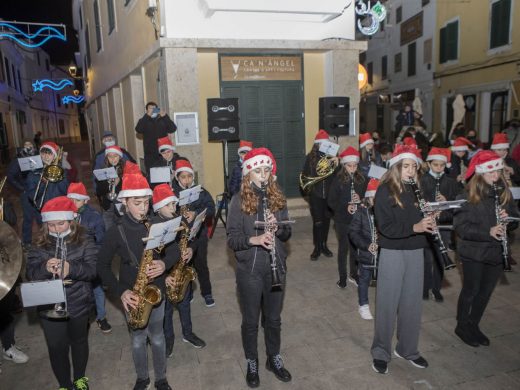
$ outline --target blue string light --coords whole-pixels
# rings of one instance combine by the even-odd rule
[[[67,95],[69,96],[64,96],[62,99],[62,104],[65,104],[74,103],[78,104],[84,101],[85,99],[86,98],[82,95],[76,96]]]
[[[32,84],[34,92],[43,91],[44,88],[49,88],[55,91],[59,91],[63,89],[68,86],[72,86],[73,82],[70,80],[66,79],[62,79],[56,82],[52,80],[48,79],[43,79],[41,80],[37,80]]]
[[[0,28],[5,28],[13,32],[6,32],[2,30],[0,33],[0,39],[5,38],[11,39],[17,43],[28,48],[35,48],[41,46],[51,39],[56,38],[61,40],[66,41],[65,35],[57,29],[53,27],[49,26],[45,26],[40,28],[33,34],[27,34],[15,26],[9,23],[0,22]],[[47,34],[44,39],[39,42],[30,43],[29,42],[42,35]],[[29,43],[22,39],[18,38],[17,35],[20,35],[28,41]]]

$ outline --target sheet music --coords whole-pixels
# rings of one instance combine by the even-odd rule
[[[34,156],[25,157],[21,158],[18,158],[18,161],[21,171],[24,172],[37,169],[43,168],[43,163],[40,155],[36,155]]]
[[[62,279],[57,279],[53,280],[39,281],[24,283],[21,284],[21,291],[23,306],[25,307],[29,307],[41,305],[61,303],[65,301],[65,295],[63,283]]]
[[[169,167],[165,166],[166,167],[154,167],[150,169],[150,182],[153,183],[170,183],[171,181],[171,171]]]
[[[520,199],[520,187],[511,187],[509,188],[512,194],[513,198],[514,199],[516,200]]]
[[[202,189],[201,185],[200,185],[181,191],[179,195],[179,201],[178,206],[181,206],[189,204],[199,199],[200,191],[201,193]]]
[[[146,250],[154,249],[160,246],[165,245],[175,240],[177,233],[177,229],[179,228],[182,217],[180,216],[177,218],[160,223],[153,224],[150,228],[149,235],[146,239]]]
[[[376,165],[375,164],[371,164],[368,174],[369,177],[378,179],[380,180],[383,175],[387,172],[387,169]]]
[[[328,141],[324,140],[326,141],[321,141],[320,144],[319,151],[329,156],[336,157],[339,149],[339,144],[333,143],[335,142]]]
[[[190,233],[189,240],[193,240],[197,235],[206,217],[206,215],[207,209],[204,209],[195,219],[192,227]]]
[[[113,167],[98,169],[94,170],[93,172],[95,176],[98,181],[102,181],[112,179],[114,179],[118,177],[115,167],[111,166]]]

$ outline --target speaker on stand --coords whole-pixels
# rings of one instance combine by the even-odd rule
[[[321,97],[319,100],[319,128],[326,131],[331,135],[336,136],[344,136],[349,135],[349,126],[350,106],[348,97]]]

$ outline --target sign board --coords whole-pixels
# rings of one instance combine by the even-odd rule
[[[302,56],[294,56],[239,56],[221,55],[220,60],[221,81],[259,81],[282,80],[302,80]]]

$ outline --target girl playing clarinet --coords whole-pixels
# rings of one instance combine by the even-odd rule
[[[287,253],[283,243],[290,238],[291,228],[286,224],[274,224],[288,219],[286,200],[275,179],[276,165],[273,155],[266,147],[252,150],[245,155],[242,172],[243,176],[240,192],[233,196],[230,205],[227,223],[227,239],[229,247],[235,252],[237,262],[236,273],[237,288],[242,314],[242,341],[247,363],[246,383],[250,388],[259,386],[257,341],[259,317],[261,310],[265,319],[264,330],[267,356],[266,369],[273,372],[280,381],[289,382],[292,376],[286,368],[280,355],[281,333],[281,313],[283,301],[283,291],[273,291],[274,277],[278,276],[282,289],[285,287],[286,259]],[[273,225],[255,227],[255,221],[271,222]],[[272,271],[272,264],[277,266]]]

